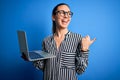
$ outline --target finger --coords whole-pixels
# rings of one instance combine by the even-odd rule
[[[90,36],[88,35],[87,36],[87,37],[90,41]]]
[[[90,41],[90,36],[88,35],[84,38],[89,41]]]
[[[89,37],[89,35],[85,36],[88,37]]]
[[[91,39],[91,45],[96,39],[95,37],[92,41]]]
[[[83,38],[88,38],[90,36],[88,35],[87,35]]]
[[[86,37],[89,37],[89,35],[86,35]]]

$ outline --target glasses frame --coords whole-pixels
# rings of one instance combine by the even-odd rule
[[[67,14],[67,16],[71,18],[73,16],[73,12],[69,11],[59,10],[54,13],[58,14],[63,17]]]

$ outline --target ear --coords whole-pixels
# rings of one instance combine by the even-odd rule
[[[56,16],[52,15],[52,20],[55,21],[55,17]]]

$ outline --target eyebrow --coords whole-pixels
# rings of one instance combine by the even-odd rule
[[[55,10],[58,11],[62,11],[69,12],[70,10],[69,11],[61,10]]]

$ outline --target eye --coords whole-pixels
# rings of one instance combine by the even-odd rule
[[[58,12],[60,12],[60,14],[64,14],[66,12],[62,10]]]

